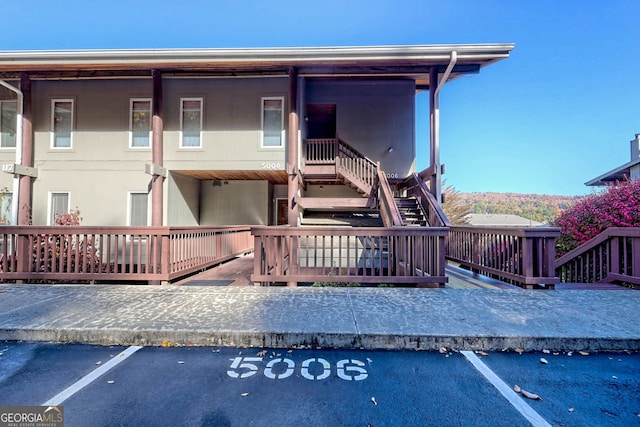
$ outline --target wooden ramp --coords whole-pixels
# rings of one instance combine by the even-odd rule
[[[522,289],[516,286],[463,269],[454,265],[448,264],[444,272],[450,281],[445,286],[445,288],[456,289],[489,289],[493,290],[500,289]]]

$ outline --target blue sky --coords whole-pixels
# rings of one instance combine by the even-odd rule
[[[441,159],[446,165],[446,183],[465,193],[487,191],[575,195],[593,191],[582,183],[629,161],[629,142],[640,129],[640,31],[636,23],[640,14],[640,0],[410,0],[376,1],[326,0],[319,2],[248,0],[222,1],[211,0],[153,1],[112,0],[108,1],[22,0],[4,4],[0,50],[45,49],[239,47],[489,43],[514,42],[516,46],[509,59],[485,68],[480,74],[453,81],[441,91]],[[428,166],[428,95],[419,95],[417,112],[418,170]]]

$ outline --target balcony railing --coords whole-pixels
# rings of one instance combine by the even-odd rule
[[[574,250],[557,259],[555,264],[556,272],[563,282],[587,283],[606,282],[604,283],[622,282],[635,285],[640,285],[640,228],[623,228],[613,227],[606,230]]]
[[[1,226],[0,231],[0,280],[31,281],[35,280],[56,281],[148,281],[152,282],[172,280],[211,266],[252,250],[253,242],[249,227],[102,227],[68,226]]]
[[[535,285],[546,285],[550,288],[560,281],[555,275],[554,261],[555,255],[555,240],[560,234],[560,228],[527,228],[493,227],[454,226],[450,229],[447,258],[482,274],[495,277],[529,288]]]
[[[301,282],[319,282],[394,283],[415,284],[419,286],[442,286],[446,283],[444,242],[448,232],[448,228],[419,228],[397,227],[392,228],[358,227],[255,227],[251,230],[254,237],[254,273],[251,277],[252,281],[267,284],[278,282],[296,283]]]

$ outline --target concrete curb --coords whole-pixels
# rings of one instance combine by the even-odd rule
[[[552,350],[557,351],[640,351],[640,339],[620,338],[561,337],[479,336],[429,335],[395,335],[373,334],[255,332],[247,331],[191,331],[72,329],[0,329],[0,341],[20,341],[74,343],[100,345],[179,346],[257,347],[276,348],[322,348],[404,350],[435,351],[442,349],[495,351],[521,349],[528,351]]]

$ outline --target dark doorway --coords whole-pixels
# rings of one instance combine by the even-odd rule
[[[311,139],[336,138],[336,104],[308,104],[306,108],[307,139]]]
[[[288,224],[288,200],[286,199],[277,199],[277,225],[284,225]]]

